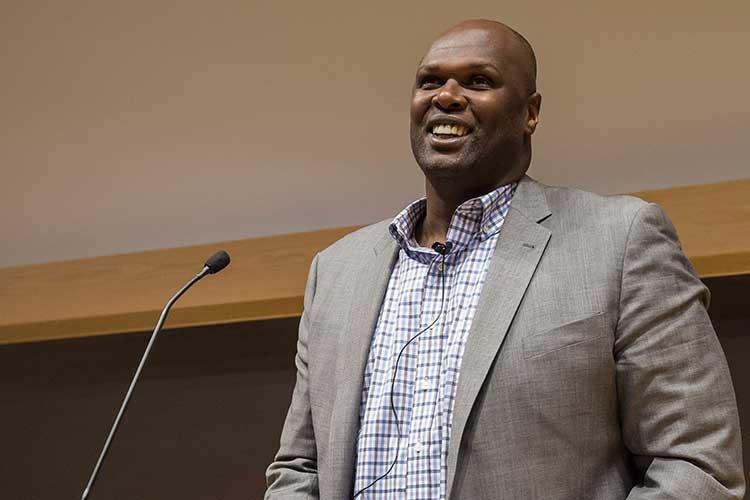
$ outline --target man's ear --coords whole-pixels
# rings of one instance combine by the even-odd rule
[[[529,135],[533,134],[539,122],[539,118],[541,106],[542,97],[539,92],[535,92],[527,99],[527,118],[525,126],[526,133]]]

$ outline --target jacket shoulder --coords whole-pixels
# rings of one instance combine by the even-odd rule
[[[346,235],[335,242],[323,250],[319,254],[319,258],[325,260],[336,260],[342,258],[359,256],[364,252],[371,252],[374,245],[378,243],[384,237],[390,237],[388,229],[391,219],[387,219],[376,223],[365,226]]]
[[[653,204],[632,195],[602,195],[580,189],[554,186],[544,186],[544,192],[551,210],[552,214],[558,214],[558,221],[565,224],[567,229],[581,228],[598,228],[602,230],[619,232],[628,230],[640,211],[645,207]]]
[[[544,186],[545,193],[550,204],[553,208],[582,211],[584,212],[591,211],[619,211],[632,216],[635,213],[648,203],[642,199],[631,195],[603,195],[575,188],[552,186]]]

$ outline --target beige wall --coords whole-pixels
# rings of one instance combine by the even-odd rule
[[[747,133],[750,122],[750,66],[748,62],[750,1],[736,1],[514,2],[405,2],[390,0],[375,2],[140,1],[120,2],[71,0],[60,1],[0,2],[0,236],[0,267],[369,222],[388,217],[421,193],[422,183],[408,146],[408,101],[414,66],[431,37],[460,18],[481,16],[504,20],[528,36],[540,59],[540,87],[544,100],[531,174],[546,182],[580,186],[601,192],[619,192],[749,177]]]

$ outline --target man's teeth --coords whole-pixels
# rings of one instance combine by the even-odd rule
[[[468,131],[466,127],[458,125],[439,124],[432,127],[432,133],[438,135],[451,135],[460,137],[466,135]]]

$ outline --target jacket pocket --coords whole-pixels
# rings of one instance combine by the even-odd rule
[[[609,330],[607,316],[603,311],[598,313],[539,333],[535,333],[524,338],[523,343],[524,356],[526,359],[539,357],[567,347],[597,339],[606,335]]]

